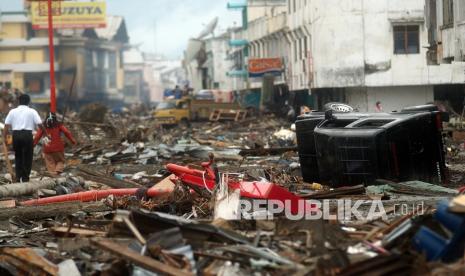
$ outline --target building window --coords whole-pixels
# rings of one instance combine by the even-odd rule
[[[465,2],[461,1],[460,1],[457,3],[458,7],[458,18],[457,18],[459,22],[465,21]]]
[[[35,36],[35,32],[32,27],[32,24],[31,23],[27,23],[26,25],[27,31],[27,35],[26,39],[28,40],[34,37]]]
[[[124,54],[122,50],[120,50],[118,54],[119,56],[119,68],[122,69],[124,68]]]
[[[394,54],[415,54],[419,53],[420,46],[419,43],[419,25],[407,25],[403,26],[394,26]]]
[[[294,59],[296,63],[298,59],[298,40],[295,40],[294,43]]]
[[[85,70],[86,88],[89,90],[94,90],[96,86],[96,82],[95,79],[96,75],[94,69],[95,68],[94,63],[94,58],[93,51],[88,49],[86,49],[85,54]]]
[[[110,51],[108,56],[109,62],[108,75],[109,73],[109,87],[112,88],[116,88],[117,86],[117,66],[116,53],[112,51]]]
[[[452,0],[443,0],[443,28],[452,27],[454,23],[454,1]]]
[[[308,46],[308,39],[307,35],[304,39],[304,57],[307,58],[308,58],[309,49]]]
[[[42,93],[44,90],[44,78],[45,74],[41,73],[25,73],[24,75],[25,89],[26,92],[35,94]]]

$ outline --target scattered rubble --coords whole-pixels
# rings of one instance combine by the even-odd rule
[[[449,254],[433,255],[431,249],[436,245],[420,242],[425,233],[442,237],[434,217],[443,214],[447,225],[449,201],[455,213],[453,221],[463,221],[464,201],[457,188],[463,185],[464,170],[451,174],[452,186],[445,187],[418,181],[396,183],[379,179],[374,185],[333,188],[317,183],[305,183],[301,175],[295,133],[287,122],[270,115],[258,119],[248,118],[240,122],[195,122],[189,127],[162,128],[148,117],[135,116],[130,112],[118,115],[102,111],[86,112],[87,119],[76,113],[68,114],[65,123],[79,139],[79,146],[67,149],[68,165],[64,174],[57,178],[49,178],[44,171],[40,156],[36,154],[34,166],[35,172],[30,183],[10,184],[8,172],[3,164],[0,191],[0,274],[5,275],[28,274],[32,272],[42,275],[154,275],[236,275],[265,274],[329,275],[408,274],[413,271],[435,274],[464,271],[463,259],[452,258],[443,263],[426,262],[440,259]],[[241,213],[239,199],[291,201],[290,206],[281,206],[295,216],[299,210],[297,204],[302,199],[311,200],[305,207],[305,214],[311,214],[325,207],[315,205],[317,200],[329,205],[329,218],[313,220],[303,219],[293,220],[281,214],[267,221],[267,213]],[[368,219],[355,219],[337,214],[338,200],[352,201],[361,200],[360,213],[369,213],[373,201],[381,201],[386,212]],[[463,224],[452,230],[454,237],[443,237],[443,244],[463,258]],[[449,168],[459,168],[464,141],[447,139]],[[228,220],[240,216],[242,220]]]

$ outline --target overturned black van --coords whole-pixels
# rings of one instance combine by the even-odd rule
[[[445,155],[442,137],[442,123],[444,116],[433,104],[407,108],[400,112],[386,113],[365,113],[351,112],[341,113],[330,109],[325,112],[315,112],[299,117],[296,123],[297,141],[303,178],[307,182],[317,182],[336,187],[363,184],[368,185],[373,184],[379,179],[394,181],[419,180],[435,183],[444,183],[446,174]]]

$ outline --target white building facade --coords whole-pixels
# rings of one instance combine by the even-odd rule
[[[330,101],[344,101],[362,111],[374,111],[376,102],[381,102],[386,111],[398,110],[407,106],[423,104],[434,101],[434,90],[436,85],[461,84],[465,83],[465,64],[459,60],[448,64],[430,65],[428,58],[428,50],[431,46],[428,38],[429,34],[424,0],[288,0],[288,6],[291,47],[289,52],[291,64],[288,72],[291,90],[309,89],[315,98],[316,106],[320,107]]]
[[[249,43],[248,47],[249,59],[278,58],[283,59],[283,63],[285,67],[288,62],[288,54],[289,44],[286,37],[287,29],[287,15],[284,9],[279,10],[279,13],[261,17],[249,23],[245,37]],[[250,88],[254,89],[262,87],[262,83],[261,79],[249,79],[250,84]],[[279,85],[286,83],[286,77],[285,74],[276,78],[274,84]]]
[[[229,31],[219,36],[207,39],[205,43],[206,53],[207,59],[204,65],[207,74],[206,87],[208,89],[215,89],[225,91],[232,91],[234,88],[234,80],[227,76],[227,71],[228,72],[232,69],[234,65],[234,61],[229,57],[230,48],[229,43],[231,37]]]
[[[207,40],[206,46],[199,47],[205,54],[196,57],[191,75],[199,86],[211,88],[217,87],[241,91],[262,90],[263,80],[247,78],[247,61],[252,58],[283,58],[284,74],[274,80],[274,85],[284,85],[292,92],[309,95],[315,110],[332,101],[346,102],[361,111],[375,111],[376,103],[380,101],[385,111],[399,110],[407,106],[418,105],[444,100],[463,103],[463,95],[465,80],[465,1],[439,0],[302,0],[270,1],[260,0],[247,2],[243,26],[230,31],[229,38],[233,43],[227,44],[219,40]],[[206,86],[205,75],[211,79]]]
[[[151,78],[153,78],[153,82],[151,86],[150,93],[150,98],[152,102],[160,102],[164,100],[164,91],[173,89],[177,86],[183,86],[186,81],[186,73],[182,65],[183,64],[181,60],[169,59],[159,56],[151,54],[145,54],[145,58],[147,63],[150,67],[151,71],[145,74],[151,74]]]

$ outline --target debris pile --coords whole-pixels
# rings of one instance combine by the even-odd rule
[[[67,149],[68,166],[63,174],[57,178],[46,177],[39,154],[35,156],[34,174],[30,183],[12,184],[3,164],[0,191],[0,275],[11,275],[35,273],[49,275],[121,274],[126,275],[211,275],[290,274],[351,275],[405,273],[438,273],[463,272],[464,218],[465,202],[456,187],[445,187],[420,181],[396,182],[378,179],[368,186],[359,185],[335,188],[317,183],[307,183],[302,179],[296,136],[288,123],[270,115],[258,118],[247,118],[240,122],[196,122],[189,126],[163,128],[148,117],[134,116],[132,112],[116,115],[94,106],[84,114],[69,114],[65,122],[80,142],[79,146]],[[256,203],[273,204],[276,215]],[[341,212],[341,206],[351,206]]]

